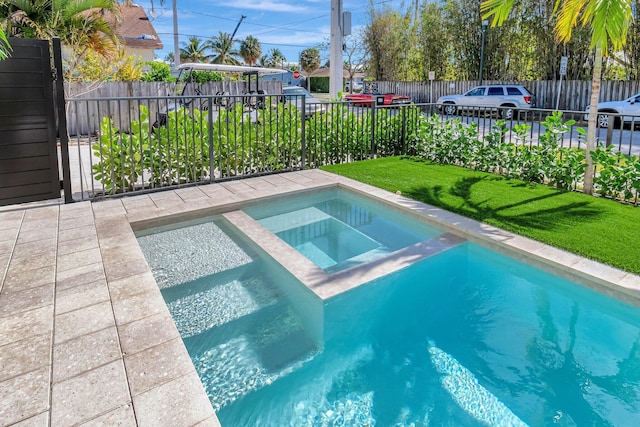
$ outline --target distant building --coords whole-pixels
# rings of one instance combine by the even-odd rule
[[[329,89],[330,67],[323,67],[315,70],[309,75],[311,91],[314,92],[328,93]],[[354,73],[354,89],[359,91],[362,87],[362,83],[366,77],[364,73]],[[343,70],[343,88],[348,92],[349,73],[347,70]]]
[[[144,9],[140,6],[134,4],[130,6],[122,5],[120,19],[117,23],[114,16],[108,13],[105,16],[108,22],[112,23],[115,33],[124,47],[126,56],[132,55],[140,56],[143,61],[152,61],[155,56],[155,49],[163,49],[163,45],[157,33],[147,15]]]
[[[286,73],[266,75],[261,78],[265,81],[273,80],[276,81],[281,81],[283,86],[300,86],[301,79],[303,78],[302,73],[298,79],[293,78],[294,71],[288,70]]]

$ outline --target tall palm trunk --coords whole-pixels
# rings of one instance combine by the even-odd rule
[[[602,62],[602,50],[599,42],[595,48],[593,72],[590,105],[590,110],[588,118],[588,125],[586,147],[586,160],[587,164],[585,172],[583,192],[587,194],[593,194],[594,188],[594,179],[595,169],[591,153],[596,149],[596,137],[598,109],[597,107],[599,99],[601,84]]]

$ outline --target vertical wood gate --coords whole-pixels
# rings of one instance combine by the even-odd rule
[[[60,84],[62,77],[61,68],[55,74],[52,70],[49,41],[43,40],[10,38],[10,43],[13,49],[9,58],[0,62],[0,205],[5,205],[57,198],[61,198],[61,189],[58,163],[56,109],[56,101],[54,87],[54,77],[57,73]],[[59,41],[55,40],[54,49],[59,57]],[[66,126],[61,126],[60,131],[66,132]],[[61,122],[65,120],[66,115],[62,114]]]

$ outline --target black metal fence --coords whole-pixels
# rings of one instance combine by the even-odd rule
[[[170,187],[219,181],[392,155],[415,154],[417,129],[422,118],[436,114],[443,121],[455,118],[470,126],[476,127],[481,138],[490,133],[500,118],[502,111],[476,108],[454,117],[444,114],[436,104],[387,105],[360,105],[344,102],[312,102],[303,96],[249,94],[245,95],[180,97],[147,97],[68,99],[68,121],[75,123],[76,134],[70,139],[72,190],[75,200],[150,191]],[[542,122],[553,110],[531,110],[520,112],[504,123],[504,139],[521,144],[537,145],[545,130]],[[640,138],[632,122],[618,128],[599,129],[599,140],[611,142],[619,152],[638,156],[640,152]],[[577,127],[586,127],[583,112],[564,112],[564,118],[571,121],[562,136],[561,146],[584,148],[583,137]],[[526,139],[514,132],[515,126],[525,124],[529,126]]]

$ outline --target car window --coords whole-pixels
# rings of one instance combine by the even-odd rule
[[[305,89],[301,88],[285,88],[284,90],[283,88],[283,93],[289,95],[305,95],[310,96],[310,95]]]
[[[522,94],[519,88],[515,87],[507,87],[507,94],[510,95],[517,95],[515,96],[522,95]]]
[[[504,94],[504,92],[502,87],[489,87],[488,91],[488,95],[491,96],[503,96]]]
[[[464,95],[469,96],[483,96],[485,91],[485,87],[479,87],[472,89]]]
[[[640,103],[640,95],[638,95],[632,100],[636,103]]]

